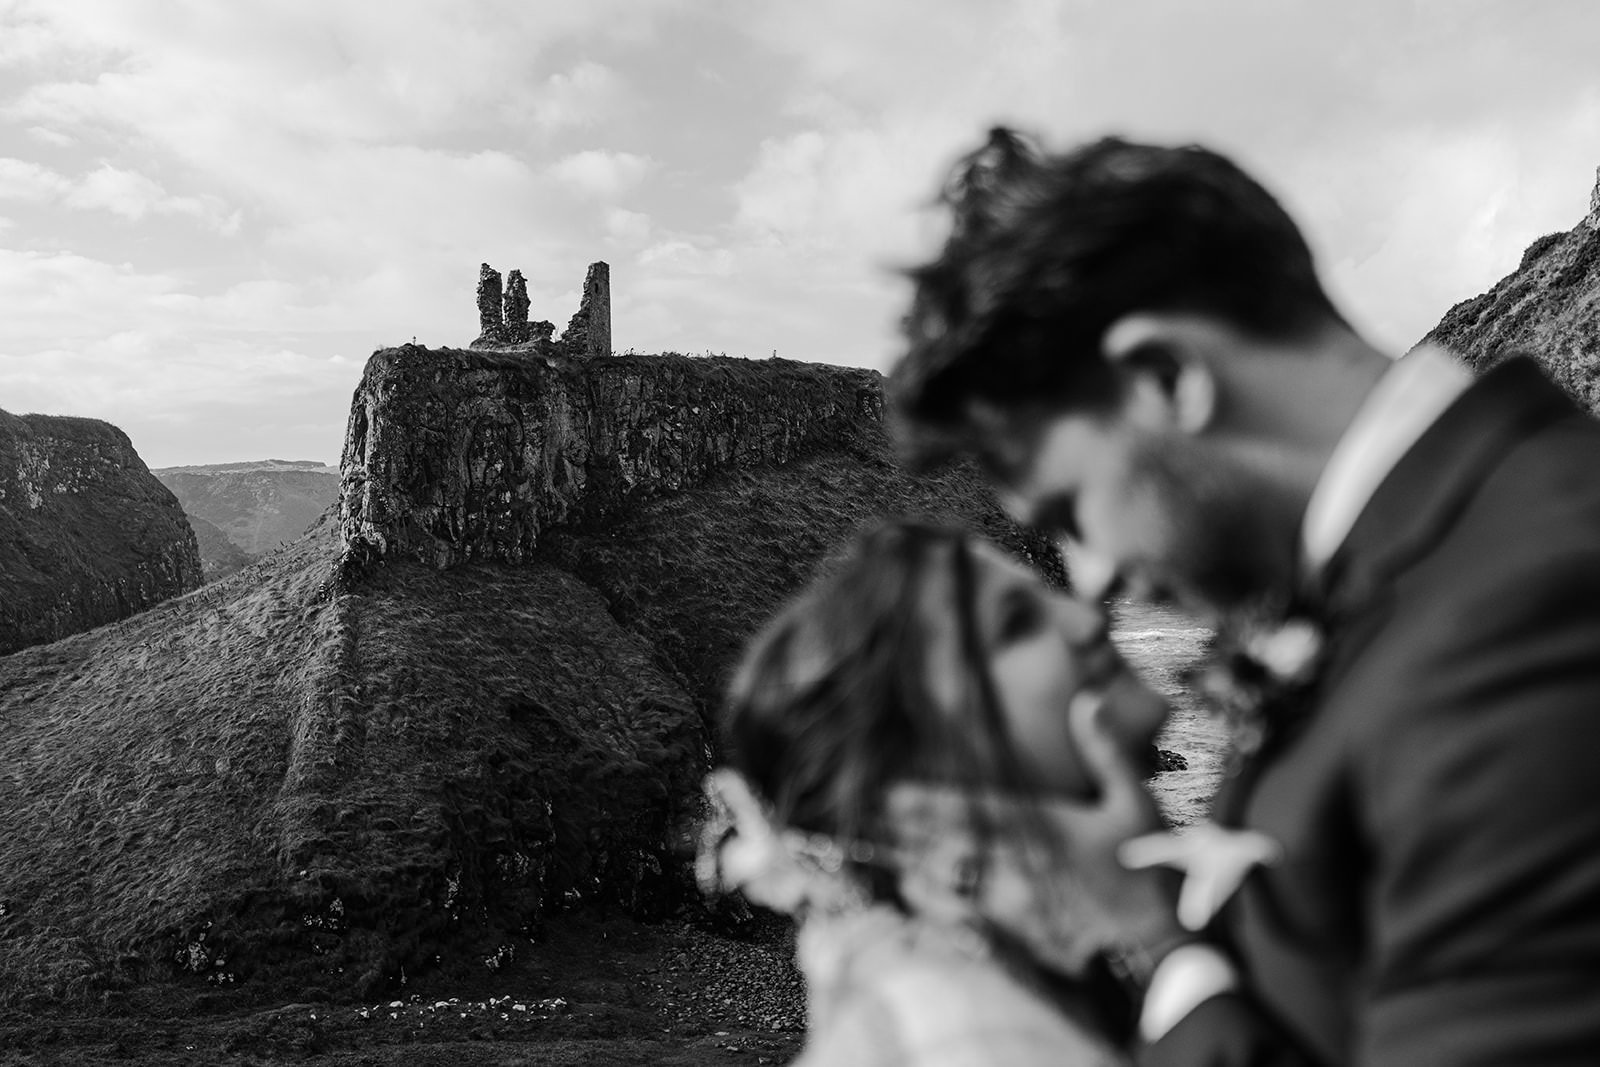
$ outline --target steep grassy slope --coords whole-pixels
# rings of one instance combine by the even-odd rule
[[[1065,581],[1058,555],[1045,539],[1018,529],[1004,518],[976,470],[960,467],[929,479],[908,479],[890,460],[892,450],[881,423],[861,421],[834,448],[760,473],[736,471],[709,481],[697,491],[656,498],[613,520],[558,528],[546,537],[541,553],[603,592],[617,620],[650,641],[708,709],[719,702],[725,672],[744,643],[785,598],[799,588],[851,534],[890,518],[901,517],[956,524],[998,541],[1060,583]]]
[[[330,583],[337,548],[329,523],[260,565],[126,622],[0,660],[0,925],[0,999],[71,995],[178,976],[223,985],[258,975],[330,992],[371,992],[447,953],[494,955],[555,900],[578,894],[635,903],[660,867],[659,852],[701,766],[702,738],[686,694],[652,665],[648,647],[615,625],[591,590],[553,567],[485,565],[442,574],[401,563],[354,589]]]
[[[1500,280],[1491,290],[1453,306],[1423,341],[1437,342],[1464,356],[1480,371],[1506,354],[1522,352],[1536,356],[1551,377],[1592,412],[1600,413],[1600,192],[1598,188],[1591,214],[1570,231],[1551,233],[1536,240],[1526,249],[1516,270]]]

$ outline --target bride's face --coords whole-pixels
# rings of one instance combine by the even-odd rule
[[[1145,763],[1168,711],[1165,701],[1131,671],[1109,641],[1107,622],[1102,610],[1046,587],[1035,574],[990,545],[979,543],[973,546],[972,617],[1016,755],[1030,781],[1024,784],[1047,792],[1082,795],[1092,790],[1071,735],[1067,709],[1080,691],[1102,697],[1101,723],[1139,766]],[[962,673],[969,670],[960,648],[953,568],[944,568],[942,580],[930,583],[925,604],[933,653],[929,663],[931,689],[947,706],[965,688]]]

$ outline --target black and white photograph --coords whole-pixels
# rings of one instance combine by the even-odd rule
[[[0,1065],[732,1067],[1589,1067],[1600,1062],[1600,12],[1590,0],[811,0],[0,0]]]

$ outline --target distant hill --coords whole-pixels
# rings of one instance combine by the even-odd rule
[[[128,616],[199,585],[201,576],[195,538],[172,494],[152,477],[125,434],[110,424],[94,419],[29,414],[20,416],[0,411],[0,656],[26,646],[46,642]]]
[[[1508,353],[1523,352],[1536,356],[1550,376],[1592,412],[1600,413],[1600,184],[1597,180],[1588,215],[1570,230],[1543,235],[1526,249],[1517,268],[1487,292],[1453,306],[1423,340],[1438,343],[1466,357],[1480,371]]]
[[[163,468],[151,471],[177,497],[186,514],[219,530],[223,539],[219,541],[197,522],[196,529],[207,580],[223,576],[303,534],[339,498],[339,468],[314,461],[288,461],[271,459],[262,461]]]
[[[540,923],[577,902],[599,902],[643,916],[669,914],[694,900],[683,869],[712,737],[706,725],[737,647],[846,535],[886,515],[913,514],[994,532],[1059,575],[1058,560],[1042,540],[1010,527],[972,469],[914,482],[898,470],[882,422],[881,380],[872,372],[791,363],[675,357],[548,358],[408,347],[374,354],[353,399],[343,500],[304,536],[252,567],[119,625],[0,659],[0,765],[17,769],[0,779],[0,1005],[28,996],[84,996],[160,981],[248,993],[255,979],[314,995],[375,995],[426,969],[522,952]]]

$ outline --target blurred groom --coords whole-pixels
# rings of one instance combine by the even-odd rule
[[[955,168],[943,194],[952,229],[940,257],[911,273],[916,293],[904,327],[909,347],[890,380],[913,460],[975,455],[1021,519],[1063,534],[1079,594],[1156,597],[1235,617],[1315,616],[1324,634],[1316,671],[1293,704],[1266,708],[1259,730],[1240,732],[1240,752],[1216,802],[1217,840],[1267,843],[1201,936],[1185,932],[1166,882],[1120,865],[1107,847],[1161,829],[1133,768],[1119,763],[1091,730],[1083,738],[1103,780],[1098,801],[1059,809],[1074,864],[1099,863],[1079,880],[1115,918],[1142,990],[1143,1064],[1600,1064],[1600,429],[1525,358],[1507,359],[1476,380],[1450,353],[1425,347],[1395,361],[1366,343],[1324,294],[1302,235],[1271,195],[1224,157],[1197,147],[1154,147],[1108,139],[1056,155],[1000,128]]]

